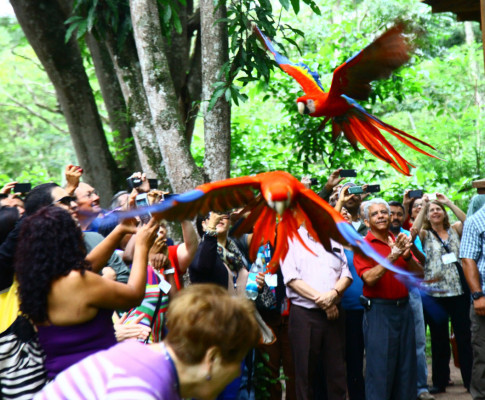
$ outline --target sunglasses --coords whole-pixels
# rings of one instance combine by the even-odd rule
[[[76,198],[71,196],[65,196],[51,203],[52,205],[61,204],[66,206],[70,206],[72,202],[76,202]]]

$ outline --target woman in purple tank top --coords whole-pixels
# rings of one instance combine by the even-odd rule
[[[27,217],[22,225],[16,256],[16,268],[22,312],[36,324],[40,343],[44,349],[46,356],[45,363],[49,378],[53,378],[60,372],[84,358],[100,350],[107,349],[116,343],[111,317],[114,309],[128,309],[137,305],[142,301],[145,290],[148,251],[152,245],[158,229],[158,223],[153,219],[138,230],[132,270],[127,284],[106,279],[91,270],[90,260],[96,260],[97,264],[106,262],[119,240],[127,233],[133,233],[136,229],[130,221],[123,222],[87,256],[81,229],[68,211],[58,207],[44,207],[32,216]]]

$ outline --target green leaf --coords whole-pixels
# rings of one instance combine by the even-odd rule
[[[169,5],[165,5],[163,8],[163,21],[165,24],[169,23],[170,20],[172,16],[172,9]]]
[[[74,30],[77,28],[77,24],[73,23],[71,23],[71,24],[66,31],[65,38],[65,43],[67,43],[70,39]]]
[[[297,13],[298,15],[300,8],[300,4],[299,0],[291,0],[291,2],[293,9],[296,15]]]
[[[289,1],[287,0],[279,0],[280,2],[280,3],[284,9],[288,11],[290,6]]]
[[[82,20],[78,25],[77,33],[76,34],[76,38],[78,39],[84,36],[86,32],[87,28],[87,20]]]

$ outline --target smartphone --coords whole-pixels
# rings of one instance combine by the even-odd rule
[[[432,201],[436,200],[436,193],[430,193],[432,194],[428,194],[428,198],[431,202]]]
[[[150,190],[151,189],[158,189],[158,179],[148,179],[149,183]]]
[[[30,192],[31,188],[31,183],[16,183],[13,189],[14,194],[15,193],[26,193]]]
[[[423,195],[423,190],[412,190],[408,192],[408,197],[411,198],[421,198]]]
[[[146,207],[150,205],[148,200],[147,193],[141,193],[143,194],[138,194],[135,199],[135,203],[137,207],[137,208],[141,208]],[[151,214],[148,212],[139,215],[139,217],[143,224],[146,224],[151,218]]]
[[[379,184],[376,184],[372,185],[368,185],[366,191],[366,193],[373,193],[380,192],[380,186]]]
[[[354,169],[341,169],[339,173],[340,177],[356,177],[357,175],[356,170]]]
[[[318,184],[319,182],[317,178],[310,178],[310,186],[313,186]]]
[[[362,194],[363,192],[363,188],[360,186],[352,186],[354,187],[349,187],[348,192],[346,193],[351,194]]]

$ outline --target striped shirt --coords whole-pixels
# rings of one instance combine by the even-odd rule
[[[76,400],[107,399],[134,400],[181,400],[178,390],[178,377],[174,365],[163,344],[162,345],[162,352],[153,351],[150,347],[135,341],[129,340],[88,357],[59,374],[56,378],[34,397],[34,400],[58,400],[62,399]]]
[[[476,261],[480,279],[480,284],[482,288],[482,291],[485,291],[485,206],[482,206],[480,210],[475,213],[465,221],[460,249],[460,258],[465,258],[472,259]]]

